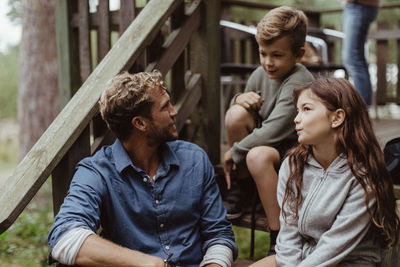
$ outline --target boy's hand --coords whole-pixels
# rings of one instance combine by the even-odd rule
[[[224,155],[224,170],[225,178],[227,185],[227,189],[229,190],[231,186],[231,180],[230,176],[231,172],[234,167],[234,162],[231,154],[230,151],[227,151]]]
[[[253,110],[258,111],[261,107],[262,103],[263,105],[264,100],[258,93],[252,92],[249,92],[241,94],[236,98],[235,103],[236,104],[240,105],[243,107],[248,110]]]

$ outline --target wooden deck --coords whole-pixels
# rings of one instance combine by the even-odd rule
[[[388,141],[396,137],[400,137],[400,120],[394,119],[375,119],[372,121],[375,133],[377,137],[379,143],[382,149],[386,143]]]

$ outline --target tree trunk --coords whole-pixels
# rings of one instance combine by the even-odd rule
[[[22,34],[20,46],[19,61],[18,114],[18,118],[20,126],[19,141],[20,139],[19,156],[22,159],[57,115],[59,111],[59,107],[57,83],[57,61],[56,46],[55,23],[55,1],[41,0],[21,0],[21,12]]]

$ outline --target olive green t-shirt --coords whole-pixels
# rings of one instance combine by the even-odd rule
[[[270,79],[261,66],[254,70],[247,82],[245,92],[261,92],[261,97],[265,100],[259,111],[262,123],[260,128],[256,128],[246,137],[239,142],[234,144],[230,151],[234,162],[239,163],[245,160],[246,155],[251,148],[259,146],[275,146],[285,141],[293,141],[297,140],[297,135],[295,131],[295,125],[293,121],[296,115],[296,109],[293,103],[292,98],[293,89],[315,79],[311,74],[302,64],[296,64],[285,80],[281,83]]]

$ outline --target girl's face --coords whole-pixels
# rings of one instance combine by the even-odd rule
[[[321,101],[310,89],[307,89],[301,92],[297,102],[297,107],[298,113],[294,120],[299,142],[304,145],[316,145],[331,144],[335,141],[334,136],[335,136],[334,113],[336,112],[329,111]]]

